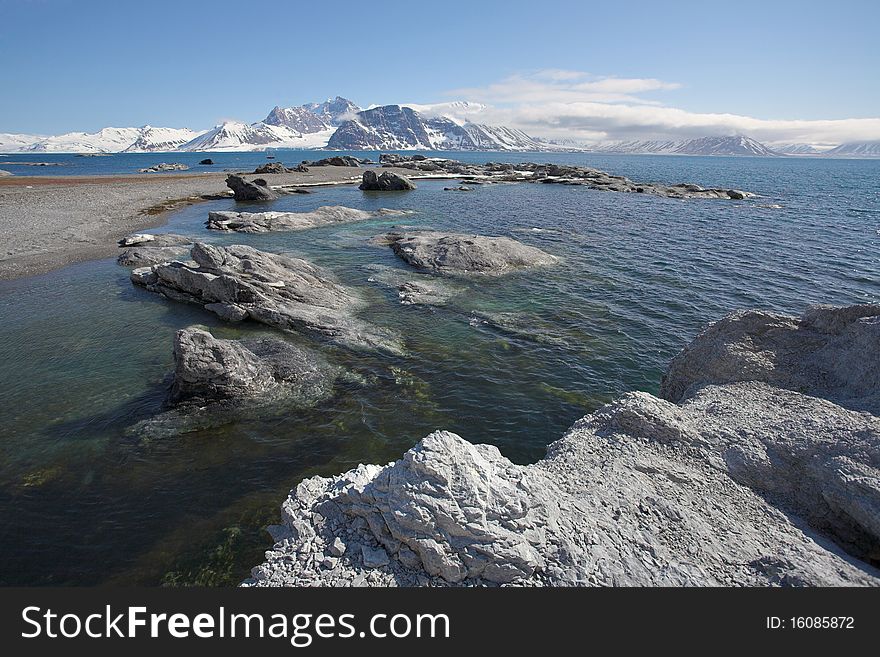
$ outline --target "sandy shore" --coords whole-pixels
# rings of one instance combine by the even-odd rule
[[[225,184],[226,172],[199,174],[152,174],[84,177],[76,176],[0,177],[0,281],[43,273],[76,262],[112,256],[118,252],[116,240],[130,233],[164,224],[168,211],[229,192]],[[360,180],[364,167],[312,167],[309,172],[255,176],[247,174],[247,178],[263,177],[272,185],[318,185],[351,183]],[[397,170],[406,175],[414,172]]]

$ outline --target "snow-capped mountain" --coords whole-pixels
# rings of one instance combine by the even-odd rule
[[[25,135],[11,135],[17,140],[7,140],[5,135],[0,135],[0,149],[7,152],[84,153],[143,152],[172,151],[191,140],[200,133],[193,130],[147,126],[137,128],[106,128],[94,133],[75,132],[49,137],[32,137]]]
[[[141,128],[120,128],[108,127],[95,133],[73,132],[45,138],[20,150],[27,152],[69,152],[86,153],[119,152],[124,150],[138,139],[141,135]]]
[[[802,143],[790,143],[788,144],[773,144],[771,148],[776,152],[785,155],[819,155],[827,152],[819,149],[810,144]]]
[[[272,125],[262,122],[249,124],[233,121],[228,121],[194,138],[176,149],[182,151],[247,151],[274,148],[310,149],[324,147],[335,129],[325,128],[316,132],[304,133],[282,125]]]
[[[24,134],[0,133],[0,153],[7,153],[18,152],[35,143],[46,138],[45,136],[30,135]]]
[[[761,143],[749,137],[742,135],[728,136],[704,137],[684,142],[674,153],[693,155],[730,155],[753,156],[774,156],[778,154]]]
[[[658,140],[630,140],[632,141],[606,142],[595,144],[590,147],[590,151],[614,153],[653,154],[674,153],[678,148],[682,146],[682,142]]]
[[[180,129],[145,126],[140,129],[140,134],[136,140],[123,151],[125,152],[166,152],[175,150],[203,133],[188,129]]]
[[[516,129],[472,123],[460,124],[448,117],[425,118],[417,111],[408,106],[386,105],[361,111],[351,119],[342,123],[329,141],[327,148],[341,150],[461,150],[540,151],[553,150],[557,147],[539,141]]]
[[[351,101],[340,96],[337,96],[333,99],[329,99],[321,103],[311,103],[301,106],[316,115],[326,124],[332,126],[338,126],[344,121],[354,116],[361,108]]]
[[[331,128],[329,124],[324,122],[318,115],[302,106],[284,108],[276,106],[262,122],[264,124],[276,126],[282,126],[300,133],[313,133],[322,131]]]
[[[397,105],[386,105],[358,112],[355,117],[342,123],[328,142],[328,148],[342,150],[389,150],[434,149],[434,144],[422,118],[415,110]]]
[[[779,154],[758,141],[743,135],[733,136],[712,136],[683,141],[653,140],[613,142],[594,144],[590,149],[597,152],[624,153],[705,155],[740,156],[774,156]]]
[[[880,157],[880,141],[867,141],[865,142],[857,142],[845,143],[838,146],[823,153],[824,156],[833,157],[870,157],[868,158]]]

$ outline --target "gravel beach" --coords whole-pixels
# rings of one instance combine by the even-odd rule
[[[225,183],[227,172],[199,174],[153,174],[85,177],[75,176],[3,177],[0,181],[0,233],[3,237],[0,249],[0,281],[43,273],[72,263],[115,255],[118,250],[116,241],[127,234],[163,224],[168,211],[215,196],[230,193]],[[271,186],[282,185],[302,186],[352,183],[360,181],[364,168],[326,166],[311,168],[309,172],[246,176],[265,178]]]

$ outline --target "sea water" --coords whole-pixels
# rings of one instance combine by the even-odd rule
[[[125,428],[160,411],[172,365],[174,331],[197,323],[222,338],[272,332],[254,324],[229,325],[198,307],[176,303],[131,285],[127,271],[110,259],[78,264],[43,275],[0,284],[0,584],[236,584],[272,545],[265,526],[279,521],[279,504],[302,477],[337,474],[360,463],[389,463],[433,429],[448,429],[473,442],[492,443],[516,463],[534,462],[574,421],[628,390],[656,392],[666,364],[707,323],[735,309],[756,308],[799,314],[810,303],[842,304],[879,302],[880,161],[492,153],[455,155],[473,161],[553,161],[594,166],[641,181],[684,182],[745,189],[761,195],[745,201],[669,199],[567,186],[526,184],[475,186],[472,192],[443,191],[449,181],[420,181],[414,192],[378,195],[347,187],[314,188],[312,195],[283,196],[265,209],[303,211],[334,203],[369,210],[385,207],[415,210],[414,214],[296,232],[249,235],[216,233],[203,227],[208,211],[234,208],[233,200],[208,201],[174,213],[162,229],[218,244],[238,243],[308,258],[356,290],[370,302],[361,317],[403,335],[407,356],[352,353],[299,335],[285,336],[359,375],[318,406],[146,443],[130,437]],[[386,247],[371,245],[370,238],[403,224],[414,227],[510,236],[560,257],[558,265],[497,278],[448,282],[463,289],[443,307],[401,306],[395,290],[380,283],[387,277],[415,274]],[[265,154],[198,154],[81,158],[64,171],[116,173],[162,161],[213,158],[218,167],[247,168],[265,161]],[[277,152],[276,158],[290,165],[323,153]]]

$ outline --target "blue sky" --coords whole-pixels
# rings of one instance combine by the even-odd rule
[[[292,105],[341,94],[363,105],[399,102],[433,103],[458,99],[477,100],[496,109],[485,116],[556,135],[626,137],[689,130],[691,115],[728,114],[768,121],[868,119],[845,126],[871,138],[880,109],[880,48],[877,37],[880,3],[864,1],[812,2],[638,2],[614,3],[510,1],[453,3],[399,2],[275,2],[271,3],[155,1],[149,3],[57,0],[0,0],[0,132],[51,133],[145,124],[206,128],[224,119],[259,120],[276,104]],[[695,131],[726,124],[721,118],[696,123]],[[605,114],[622,113],[621,107],[641,109],[610,121]],[[772,132],[776,123],[757,123],[758,129]],[[843,125],[819,123],[832,132]]]

